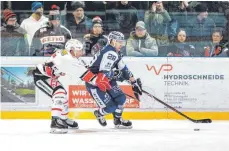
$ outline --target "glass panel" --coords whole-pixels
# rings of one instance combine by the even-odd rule
[[[111,1],[107,2],[101,1],[70,2],[62,1],[55,2],[51,1],[31,2],[33,1],[1,1],[2,10],[1,51],[1,56],[50,56],[58,49],[64,49],[65,43],[72,38],[80,40],[84,45],[86,56],[92,56],[110,42],[107,37],[111,31],[118,31],[124,34],[126,43],[121,50],[124,56],[147,57],[229,57],[228,45],[229,28],[229,2],[225,1],[209,2],[201,1],[203,2],[155,1],[136,1],[132,2],[124,1]]]

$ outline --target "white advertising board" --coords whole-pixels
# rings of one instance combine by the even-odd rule
[[[144,88],[169,104],[181,110],[190,111],[229,111],[229,72],[228,68],[229,58],[124,58],[125,62],[136,78],[141,78]],[[18,109],[22,108],[35,109],[48,109],[52,101],[45,101],[49,98],[39,91],[40,92],[36,92],[36,102],[34,104],[25,103],[21,105],[9,103],[2,103],[2,109]],[[12,58],[2,57],[2,67],[10,67],[33,66],[46,60],[48,58],[18,57]],[[83,84],[78,78],[84,69],[77,66],[71,66],[63,64],[63,65],[68,75],[59,79],[67,90],[69,85]],[[146,99],[143,95],[139,108],[129,110],[137,110],[141,109],[148,110],[155,110],[164,111],[168,109],[151,99]],[[85,58],[86,62],[92,58]],[[123,83],[122,85],[127,85],[127,83]]]

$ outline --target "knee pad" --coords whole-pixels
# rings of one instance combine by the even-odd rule
[[[65,119],[66,119],[68,114],[68,103],[67,94],[65,90],[62,86],[59,86],[55,88],[53,93],[52,96],[52,102],[53,100],[52,109],[52,116],[62,117],[60,118]]]
[[[62,104],[66,104],[68,102],[67,95],[66,91],[65,90],[62,86],[57,86],[59,87],[56,87],[53,91],[52,97],[53,103],[60,104],[58,105]]]

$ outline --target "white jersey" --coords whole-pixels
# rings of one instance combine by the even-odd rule
[[[62,76],[66,74],[67,73],[72,72],[68,70],[71,69],[71,66],[77,66],[85,68],[86,64],[82,59],[78,58],[73,58],[71,54],[68,51],[64,50],[58,50],[43,64],[41,64],[37,65],[37,67],[42,74],[49,77],[53,77],[53,75],[59,77],[57,76]]]

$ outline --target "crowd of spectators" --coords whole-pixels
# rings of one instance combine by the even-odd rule
[[[107,43],[107,36],[110,31],[121,31],[125,36],[126,44],[121,50],[124,56],[145,57],[229,57],[228,43],[229,37],[229,1],[213,2],[182,1],[167,1],[137,1],[133,2],[125,1],[76,1],[68,2],[60,1],[56,2],[52,1],[36,2],[31,2],[9,1],[7,2],[2,2],[1,33],[1,56],[48,56],[55,52],[56,48],[60,49],[64,48],[66,41],[72,38],[76,38],[84,43],[85,56],[92,56],[103,48]]]

